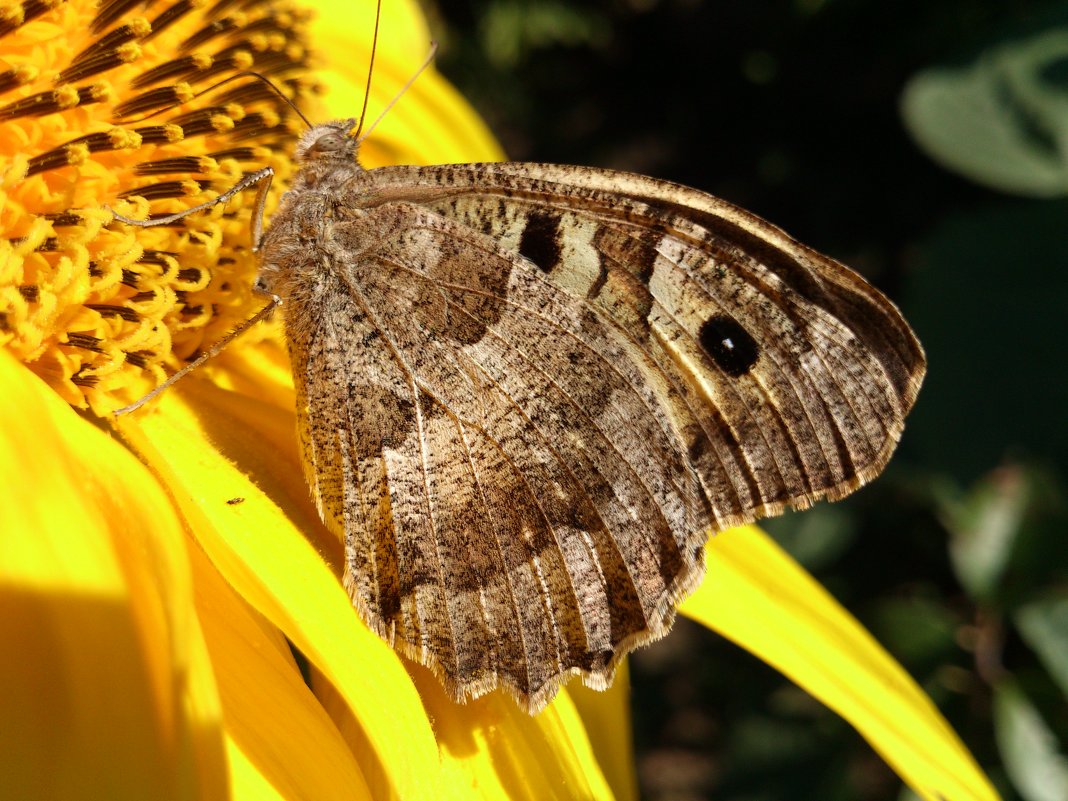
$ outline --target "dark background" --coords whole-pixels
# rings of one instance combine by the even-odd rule
[[[933,698],[1008,799],[1047,801],[1020,775],[1068,770],[1057,758],[1068,741],[1067,660],[1055,624],[1040,638],[1027,620],[1064,621],[1068,633],[1068,550],[1064,485],[1068,448],[1068,370],[1064,343],[1068,301],[1068,203],[1058,197],[1035,199],[994,191],[944,168],[913,143],[902,120],[901,95],[908,79],[937,64],[971,65],[1001,42],[1026,38],[1068,21],[1065,2],[877,2],[862,0],[539,2],[500,1],[427,4],[432,26],[442,45],[438,66],[471,100],[516,160],[552,161],[629,169],[695,186],[749,208],[807,243],[853,266],[897,301],[929,351],[929,376],[895,459],[883,477],[845,502],[769,522],[768,529],[875,634]],[[901,783],[850,727],[765,665],[707,631],[683,622],[666,642],[633,658],[635,736],[643,797],[650,799],[898,799]],[[1025,120],[1036,146],[1057,155],[1056,137]],[[1056,90],[1068,73],[1068,55],[1044,73]],[[1036,732],[1048,734],[1046,751],[1025,746]]]

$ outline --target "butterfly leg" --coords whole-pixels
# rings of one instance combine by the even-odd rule
[[[240,192],[253,186],[257,187],[251,221],[253,252],[258,251],[263,233],[263,220],[266,198],[274,176],[274,168],[266,167],[246,176],[229,189],[212,200],[170,215],[150,220],[134,220],[112,211],[113,219],[126,224],[144,228],[169,224],[228,200]],[[134,411],[158,395],[193,370],[220,353],[236,338],[258,322],[269,317],[282,302],[279,296],[267,290],[259,278],[253,288],[254,293],[268,298],[267,304],[251,317],[243,321],[225,336],[202,353],[197,359],[180,369],[157,387],[133,403],[114,411],[116,416]]]
[[[109,208],[115,221],[138,227],[145,228],[172,224],[192,214],[209,209],[214,206],[226,202],[239,193],[253,186],[257,186],[257,193],[253,210],[252,225],[253,251],[258,250],[263,230],[263,216],[267,193],[273,180],[274,172],[273,167],[266,167],[245,176],[230,188],[213,199],[176,213],[148,220],[137,220],[123,216]]]
[[[212,345],[194,360],[177,371],[157,387],[133,403],[112,412],[115,416],[126,414],[137,409],[164,391],[186,375],[223,351],[232,341],[261,320],[268,319],[275,309],[283,303],[279,296],[265,290],[257,285],[254,290],[257,294],[269,296],[268,303],[255,314],[243,321],[221,339]]]

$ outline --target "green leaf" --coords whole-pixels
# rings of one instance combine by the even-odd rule
[[[881,600],[877,606],[873,623],[873,630],[884,644],[897,656],[913,666],[920,662],[934,664],[946,658],[957,649],[955,638],[960,622],[944,603],[937,599],[913,596],[903,598],[895,597]]]
[[[763,521],[763,527],[790,555],[810,571],[817,571],[832,563],[846,551],[857,535],[856,518],[843,506],[818,505],[802,514],[789,514]]]
[[[596,13],[562,2],[530,2],[526,0],[499,0],[488,6],[481,24],[480,36],[486,56],[492,64],[501,69],[512,69],[519,65],[529,52],[557,45],[572,47],[603,44],[606,33],[606,24]]]
[[[1058,29],[988,49],[968,66],[931,68],[916,75],[907,83],[902,98],[902,113],[907,130],[926,153],[945,167],[994,189],[1035,197],[1053,197],[1068,194],[1068,94],[1053,80],[1057,69],[1068,57],[1068,29]]]
[[[1013,681],[1005,680],[995,687],[993,711],[996,737],[1006,770],[1014,786],[1025,801],[1064,801],[1068,796],[1068,759],[1059,751],[1056,739],[1039,713]]]
[[[1064,693],[1068,696],[1068,597],[1061,597],[1032,603],[1019,609],[1015,616],[1017,627],[1022,637],[1037,655],[1050,675]]]
[[[951,535],[949,550],[959,580],[973,598],[988,601],[996,591],[1009,561],[1020,531],[1030,498],[1028,479],[1019,468],[1007,467],[996,471],[980,481],[966,497],[960,500],[946,499],[942,501],[942,513]]]

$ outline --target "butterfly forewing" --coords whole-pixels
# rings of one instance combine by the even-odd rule
[[[899,312],[885,297],[848,268],[801,245],[765,221],[710,196],[677,185],[633,175],[585,168],[505,163],[373,170],[377,193],[417,192],[423,205],[478,230],[533,261],[548,280],[584,301],[625,331],[633,343],[633,360],[651,357],[679,394],[687,397],[708,442],[697,436],[688,449],[697,454],[714,444],[719,461],[737,466],[736,501],[714,504],[718,519],[734,522],[823,496],[839,497],[879,471],[891,453],[925,371],[922,349]]]
[[[846,493],[877,473],[888,459],[923,375],[923,351],[893,305],[846,268],[803,247],[769,224],[709,196],[668,183],[608,171],[516,164],[386,168],[369,172],[310,159],[264,239],[264,278],[286,301],[287,331],[298,393],[298,420],[308,479],[325,521],[347,542],[346,584],[370,626],[436,671],[459,700],[505,685],[532,711],[543,706],[570,672],[603,687],[627,650],[666,633],[678,601],[701,579],[706,531]]]

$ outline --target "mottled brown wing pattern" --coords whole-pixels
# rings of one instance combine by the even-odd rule
[[[840,498],[879,472],[889,458],[926,369],[921,346],[895,306],[851,270],[806,247],[754,215],[692,189],[644,177],[588,168],[504,163],[373,170],[376,196],[416,199],[432,210],[491,236],[506,249],[527,256],[552,283],[588,303],[629,335],[636,365],[655,362],[655,372],[641,371],[661,399],[671,399],[679,428],[688,434],[687,453],[699,467],[718,525],[731,525],[781,511],[784,504],[806,506],[818,497]]]
[[[587,304],[565,293],[485,235],[409,203],[381,206],[358,220],[333,225],[331,255],[313,296],[289,298],[288,318],[306,320],[318,308],[316,328],[289,332],[309,482],[330,527],[346,535],[348,584],[364,615],[383,636],[400,640],[419,658],[436,666],[456,695],[477,694],[504,682],[535,708],[543,705],[566,674],[579,668],[604,685],[626,643],[667,629],[678,597],[701,575],[700,549],[710,520],[708,503],[662,403],[633,367],[632,342]]]
[[[346,540],[346,585],[370,627],[434,670],[458,700],[504,685],[533,712],[542,707],[571,672],[603,688],[625,652],[668,631],[678,600],[700,581],[707,531],[849,492],[883,468],[923,377],[923,351],[893,305],[849,270],[805,248],[761,220],[701,193],[637,176],[576,168],[507,164],[317,171],[312,163],[278,211],[265,240],[264,280],[283,297],[298,400],[299,430],[309,482],[325,521]]]

